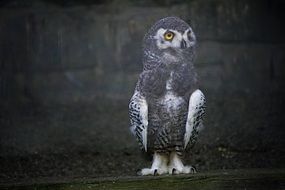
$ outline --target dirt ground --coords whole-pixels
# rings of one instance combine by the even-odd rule
[[[45,178],[57,178],[57,179],[112,176],[135,176],[138,169],[151,165],[150,158],[141,153],[128,128],[129,124],[127,104],[129,100],[121,101],[113,101],[102,98],[98,103],[91,105],[41,105],[37,104],[26,106],[2,106],[1,124],[0,163],[0,183],[9,183],[25,181],[35,181]],[[284,130],[282,126],[282,112],[277,112],[284,103],[279,92],[264,96],[244,96],[240,94],[227,94],[222,99],[214,94],[208,94],[207,114],[204,131],[200,134],[199,139],[195,147],[189,151],[185,158],[185,163],[194,165],[198,171],[206,171],[220,169],[251,168],[285,168],[284,139]]]

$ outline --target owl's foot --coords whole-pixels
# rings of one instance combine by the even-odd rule
[[[191,166],[184,166],[181,168],[182,167],[174,168],[176,167],[169,166],[169,174],[175,175],[178,174],[186,174],[193,173],[197,173],[195,168]]]
[[[183,174],[196,173],[196,169],[194,167],[190,166],[184,166],[180,157],[174,152],[172,152],[170,156],[170,162],[168,168],[168,173],[173,175],[178,174]]]
[[[141,175],[152,175],[157,176],[155,175],[160,175],[168,173],[167,168],[145,168],[141,170],[136,174]]]
[[[152,167],[150,168],[145,168],[141,170],[136,174],[141,175],[160,175],[168,173],[168,166],[167,168],[168,158],[164,155],[156,153],[154,153]]]

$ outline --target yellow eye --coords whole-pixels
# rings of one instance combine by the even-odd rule
[[[169,41],[173,39],[174,35],[174,33],[169,31],[167,31],[164,35],[165,40]]]

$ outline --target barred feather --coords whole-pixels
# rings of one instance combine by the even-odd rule
[[[129,107],[129,112],[131,124],[131,130],[136,137],[142,149],[144,149],[146,152],[147,150],[147,135],[148,115],[148,109],[146,101],[144,97],[142,96],[137,92],[135,92],[130,102]]]

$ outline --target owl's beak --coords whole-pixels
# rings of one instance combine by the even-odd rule
[[[182,39],[180,47],[182,48],[180,49],[186,49],[187,48],[187,44],[185,40],[183,39]]]

